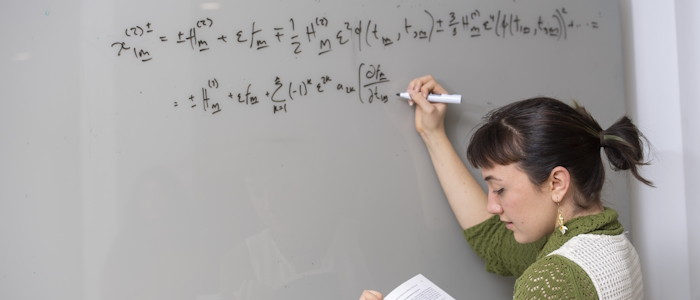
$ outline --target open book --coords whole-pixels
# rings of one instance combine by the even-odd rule
[[[456,300],[429,280],[421,274],[418,274],[405,282],[388,294],[384,299],[387,300]]]

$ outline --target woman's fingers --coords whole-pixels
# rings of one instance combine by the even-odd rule
[[[429,75],[413,79],[409,84],[407,91],[413,90],[417,92],[421,91],[422,86],[427,83],[434,79]]]
[[[440,85],[435,80],[431,75],[428,75],[421,78],[422,85],[421,86],[420,91],[423,95],[427,97],[427,95],[431,93],[436,94],[447,94],[448,92]]]
[[[422,94],[418,93],[415,91],[411,90],[410,92],[409,90],[409,96],[410,94],[412,100],[426,113],[429,114],[433,111],[434,107],[432,105]]]
[[[438,94],[448,94],[448,92],[440,85],[435,80],[431,75],[426,75],[421,77],[413,79],[409,84],[407,90],[410,93],[412,91],[419,93],[425,98],[431,93]],[[417,103],[416,99],[409,100],[409,105],[411,106],[415,103]]]
[[[434,78],[430,75],[425,75],[425,76],[413,79],[409,84],[407,91],[413,90],[417,92],[420,92],[422,88],[425,84],[429,84],[430,82],[434,82]]]
[[[449,94],[449,92],[441,86],[439,84],[433,89],[434,93],[439,94]]]
[[[376,291],[370,290],[365,290],[362,294],[360,298],[360,300],[383,300],[383,295],[380,293]]]

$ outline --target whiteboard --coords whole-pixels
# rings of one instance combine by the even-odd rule
[[[624,113],[620,12],[617,1],[221,1],[29,1],[0,4],[0,22],[7,40],[1,50],[0,121],[0,299],[357,299],[364,288],[386,292],[420,272],[457,299],[502,299],[511,297],[515,278],[503,278],[484,271],[484,262],[469,248],[443,194],[425,148],[413,125],[413,109],[394,94],[404,91],[410,79],[432,73],[449,92],[465,95],[462,105],[450,105],[446,120],[448,135],[463,160],[471,131],[487,111],[510,102],[540,95],[582,102],[605,129]],[[609,174],[603,201],[620,212],[622,225],[629,227],[629,201],[625,177]],[[470,168],[473,175],[480,179],[480,171]]]

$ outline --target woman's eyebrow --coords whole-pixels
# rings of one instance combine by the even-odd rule
[[[483,178],[485,179],[483,180],[488,181],[492,180],[496,181],[500,181],[502,180],[495,177],[493,175],[489,175]]]

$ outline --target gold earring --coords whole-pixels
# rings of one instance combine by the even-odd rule
[[[559,206],[559,202],[557,202],[558,206],[558,221],[559,225],[558,229],[560,230],[562,234],[566,234],[564,233],[569,229],[565,226],[564,225],[564,219]]]

